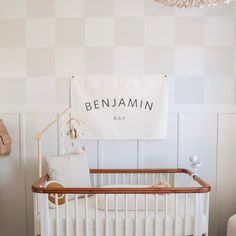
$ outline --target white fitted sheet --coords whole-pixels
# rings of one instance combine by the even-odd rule
[[[78,198],[78,220],[79,236],[100,236],[106,235],[104,231],[107,231],[107,235],[111,236],[115,236],[115,211],[111,210],[107,212],[107,224],[105,222],[105,211],[97,209],[98,216],[97,219],[97,228],[95,224],[95,197],[93,196],[88,197],[87,228],[88,234],[86,235],[85,198]],[[117,227],[118,235],[121,236],[125,235],[125,228],[128,236],[145,236],[145,224],[147,227],[147,235],[150,236],[154,235],[155,229],[155,212],[153,208],[153,212],[152,210],[147,211],[147,220],[145,220],[145,211],[141,210],[138,211],[137,226],[137,232],[135,235],[135,211],[128,211],[127,226],[125,227],[125,211],[117,211]],[[158,210],[157,225],[158,236],[163,234],[166,223],[167,229],[166,236],[174,235],[174,230],[175,218],[174,209],[170,207],[170,203],[167,212],[167,220],[165,223],[165,211]],[[184,204],[183,195],[178,196],[178,205],[176,221],[177,225],[176,232],[177,232],[176,236],[182,236],[184,233]],[[75,200],[70,200],[68,203],[68,220],[69,236],[76,236],[75,204]],[[192,200],[188,197],[188,205],[186,231],[187,235],[193,235],[194,231],[194,205]],[[66,236],[65,204],[64,206],[58,208],[59,215],[58,226],[59,232],[58,236]],[[50,220],[49,221],[49,228],[50,236],[56,236],[56,224],[55,209],[49,209]],[[199,229],[202,234],[206,233],[207,226],[206,217],[201,214],[199,225],[198,223]],[[36,233],[41,236],[40,227],[40,215],[38,215],[36,223]]]

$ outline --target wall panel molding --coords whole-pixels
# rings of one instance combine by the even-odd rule
[[[63,104],[59,105],[55,104],[41,104],[29,105],[25,104],[19,105],[1,105],[0,103],[0,112],[1,114],[6,113],[12,113],[16,114],[23,113],[32,113],[39,114],[44,113],[49,114],[60,113],[64,111],[69,105],[67,104]],[[169,112],[172,113],[205,113],[209,114],[210,113],[215,113],[232,114],[236,113],[236,105],[179,105],[169,104]]]

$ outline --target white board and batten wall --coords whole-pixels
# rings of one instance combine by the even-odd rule
[[[203,165],[200,170],[200,175],[206,179],[212,186],[210,205],[210,236],[224,236],[226,232],[226,225],[228,217],[236,212],[236,115],[236,107],[179,106],[175,106],[170,108],[167,140],[157,141],[82,141],[86,145],[89,164],[91,168],[146,168],[150,167],[163,168],[189,167],[189,157],[194,154],[198,155],[203,161]],[[6,124],[13,139],[12,152],[11,156],[6,158],[0,159],[0,183],[1,187],[0,192],[0,220],[1,224],[0,233],[1,236],[13,236],[17,235],[28,236],[33,236],[33,215],[31,185],[37,178],[37,148],[35,138],[35,134],[41,130],[58,114],[65,108],[62,106],[45,106],[27,107],[19,107],[3,106],[0,110],[1,112],[0,117],[4,119]],[[58,127],[56,124],[45,136],[43,142],[43,151],[47,154],[56,154],[59,148],[58,135]],[[9,227],[9,221],[11,221],[11,225],[15,227]]]

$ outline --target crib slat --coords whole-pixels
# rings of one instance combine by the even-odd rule
[[[56,236],[59,236],[59,222],[58,207],[58,194],[55,194],[55,206],[56,220]]]
[[[155,173],[152,173],[152,185],[156,184],[155,183]]]
[[[68,196],[69,195],[65,194],[65,211],[66,225],[66,236],[69,236],[69,230],[68,217],[68,213],[69,215],[68,210]]]
[[[162,179],[163,177],[163,175],[164,174],[160,173],[160,181],[164,180]]]
[[[145,194],[145,236],[149,235],[147,233],[147,215],[148,205],[148,201],[147,194]]]
[[[138,196],[139,195],[135,194],[135,235],[139,234],[138,233],[137,230],[137,226],[138,212]]]
[[[145,175],[145,185],[147,185],[148,174],[146,172]]]
[[[97,206],[98,208],[97,194],[95,194],[95,236],[98,236],[98,213]]]
[[[38,198],[39,202],[40,216],[40,224],[41,222],[40,227],[40,231],[44,233],[45,229],[45,222],[44,211],[45,213],[44,206],[43,196],[44,198],[43,194],[39,194],[39,200]]]
[[[33,193],[33,205],[34,209],[33,207],[34,213],[34,235],[36,235],[36,222],[37,224],[36,219],[38,218],[36,218],[38,214],[38,202],[37,198],[38,200],[37,196],[38,194],[37,193]]]
[[[48,194],[43,194],[43,199],[44,215],[44,219],[45,223],[44,228],[44,232],[45,236],[49,236],[50,223],[48,222],[50,222],[49,215],[49,207]]]
[[[174,184],[173,184],[175,188],[176,186],[176,173],[174,173]]]
[[[188,187],[190,186],[189,180],[190,180],[189,176],[185,175],[185,186]]]
[[[158,194],[155,194],[155,236],[158,236]]]
[[[104,178],[103,180],[104,175],[102,173],[101,175],[101,181],[100,186],[104,185],[103,184],[103,182]]]
[[[40,209],[39,211],[40,207],[40,200],[41,196],[42,195],[38,194],[36,196],[36,200],[37,206],[36,204],[37,214],[41,213],[40,212]]]
[[[169,184],[170,175],[171,174],[167,173],[166,180]]]
[[[131,172],[130,177],[130,184],[134,183],[133,182],[133,176]]]
[[[199,231],[199,215],[200,211],[199,209],[200,203],[199,205],[200,201],[200,194],[196,193],[194,195],[194,236],[200,236]]]
[[[107,213],[107,209],[108,211],[107,206],[107,194],[104,195],[105,199],[104,198],[105,202],[105,236],[108,236],[108,223],[107,220],[108,222],[107,218],[108,220]]]
[[[204,194],[205,198],[205,210],[206,224],[207,222],[206,227],[206,231],[205,236],[208,236],[208,230],[209,216],[209,193],[206,193]]]
[[[93,181],[93,186],[96,187],[95,176],[95,174],[92,175]]]
[[[115,194],[115,236],[118,236],[118,213],[117,215],[118,211],[118,196],[119,195]]]
[[[178,194],[175,194],[175,200],[174,205],[175,211],[174,215],[175,213],[174,218],[174,236],[177,236],[177,210],[178,206],[177,208],[178,204]]]
[[[164,235],[167,236],[167,217],[168,203],[168,194],[165,194],[165,224],[164,231]]]
[[[140,174],[138,172],[137,177],[137,184],[140,184]]]
[[[79,220],[78,215],[78,196],[79,195],[75,194],[75,215],[76,229],[76,236],[79,236],[79,225],[78,218]]]
[[[88,236],[88,194],[85,194],[85,235]]]
[[[128,236],[127,231],[127,215],[128,205],[127,198],[127,194],[125,194],[125,236]]]
[[[188,196],[189,195],[185,194],[184,199],[185,208],[184,213],[184,235],[188,234],[187,233],[187,218],[188,204]]]

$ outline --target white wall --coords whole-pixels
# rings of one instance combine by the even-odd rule
[[[206,9],[182,10],[161,6],[149,0],[8,0],[0,0],[0,117],[4,119],[13,138],[13,152],[9,158],[0,159],[0,236],[31,236],[33,230],[31,185],[37,179],[37,169],[35,133],[39,131],[59,112],[69,103],[69,78],[71,74],[129,74],[146,73],[150,74],[165,73],[169,75],[170,87],[170,101],[169,134],[167,141],[86,142],[90,167],[177,167],[188,166],[188,159],[191,154],[197,154],[205,161],[200,173],[212,184],[213,190],[211,196],[211,236],[225,236],[226,218],[236,211],[235,164],[234,158],[235,148],[234,142],[236,134],[235,82],[236,72],[236,3]],[[46,150],[48,154],[57,152],[56,128],[54,128],[46,138],[47,143]],[[175,104],[189,104],[184,107]]]

